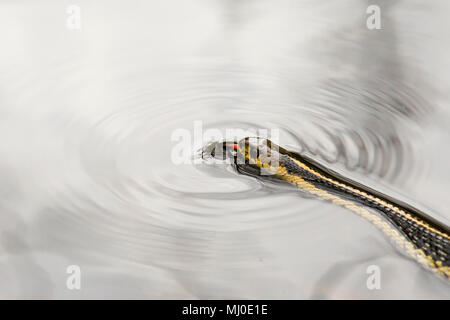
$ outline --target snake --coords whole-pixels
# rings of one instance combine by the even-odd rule
[[[214,158],[229,159],[239,173],[262,179],[270,179],[289,184],[302,191],[334,204],[345,208],[368,221],[383,233],[399,251],[408,257],[413,259],[423,267],[444,279],[450,280],[450,229],[445,224],[404,202],[389,196],[348,178],[328,168],[307,156],[299,153],[289,151],[277,145],[268,139],[256,137],[247,137],[237,141],[226,141],[215,144],[210,153]]]

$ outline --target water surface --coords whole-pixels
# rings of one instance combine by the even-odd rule
[[[0,298],[194,298],[211,299],[234,298],[296,299],[319,298],[450,298],[450,286],[399,253],[375,227],[344,209],[298,193],[236,174],[230,167],[208,163],[177,165],[171,161],[173,131],[183,129],[193,133],[195,121],[201,121],[204,129],[279,129],[279,145],[304,153],[340,173],[407,202],[449,224],[450,151],[448,145],[450,134],[450,57],[448,1],[378,1],[382,14],[382,30],[369,30],[365,27],[366,7],[374,1],[210,1],[78,1],[82,15],[81,30],[69,30],[66,25],[68,3],[46,0],[38,4],[31,1],[3,1],[0,6],[0,132],[4,140],[0,147]],[[67,290],[68,265],[79,265],[82,275],[82,290]],[[367,290],[367,269],[371,264],[381,267],[381,290]]]

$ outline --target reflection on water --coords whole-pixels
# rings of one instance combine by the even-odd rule
[[[308,154],[343,174],[408,202],[449,224],[449,190],[448,147],[450,114],[447,107],[450,90],[448,23],[445,13],[450,11],[450,4],[444,0],[425,5],[420,1],[396,2],[378,1],[382,14],[382,30],[369,31],[365,26],[367,2],[281,1],[152,1],[148,2],[80,1],[82,12],[82,30],[67,30],[65,5],[51,0],[36,5],[30,1],[1,3],[0,102],[0,131],[5,141],[0,146],[0,260],[0,298],[376,298],[450,298],[449,286],[399,254],[374,227],[343,209],[296,193],[289,188],[275,187],[234,173],[228,166],[173,164],[171,133],[180,128],[192,130],[194,121],[201,120],[205,128],[280,129],[280,145]],[[79,264],[82,274],[82,289],[74,292],[66,288],[66,267]],[[382,276],[382,290],[367,290],[367,266],[379,265]]]

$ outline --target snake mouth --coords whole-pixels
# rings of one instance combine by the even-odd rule
[[[238,153],[237,155],[238,149],[238,143],[234,141],[224,141],[222,142],[216,142],[212,143],[206,147],[204,149],[202,153],[202,158],[206,159],[211,158],[222,161],[229,159],[235,164]]]

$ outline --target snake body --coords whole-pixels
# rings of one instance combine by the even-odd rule
[[[231,144],[234,154],[234,162],[239,173],[262,177],[266,176],[286,182],[308,193],[346,208],[369,221],[386,235],[394,244],[397,248],[429,270],[445,278],[450,280],[450,231],[448,227],[430,216],[409,205],[374,190],[340,175],[330,170],[309,158],[286,150],[276,145],[269,140],[256,138],[246,138],[237,143]]]

